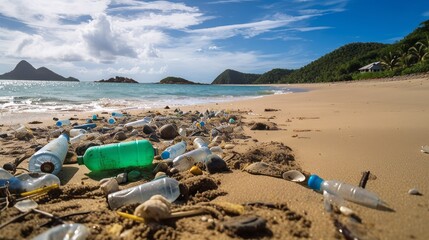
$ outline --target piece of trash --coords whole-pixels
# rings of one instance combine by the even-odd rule
[[[364,188],[365,188],[365,187],[370,175],[370,171],[366,171],[362,173],[362,177],[359,183],[359,187]]]
[[[70,224],[63,224],[50,229],[32,239],[33,240],[38,240],[59,239],[82,240],[84,240],[90,235],[90,231],[85,225],[76,223],[72,223]]]
[[[119,191],[119,187],[118,182],[115,178],[108,178],[106,179],[101,179],[100,182],[100,188],[101,190],[104,194],[106,196],[111,193],[118,191]]]
[[[268,164],[264,162],[255,162],[244,168],[244,171],[246,171],[252,174],[259,175],[263,175],[275,177],[280,178],[282,178],[282,171],[278,168],[270,164]]]
[[[161,158],[164,159],[173,159],[182,154],[185,153],[187,145],[186,141],[182,141],[180,142],[175,144],[165,149],[161,154]]]
[[[306,179],[305,175],[300,172],[301,171],[295,170],[290,170],[288,171],[283,173],[282,176],[283,179],[294,182],[304,182]]]
[[[61,127],[61,126],[70,125],[70,123],[71,123],[69,119],[65,119],[63,120],[59,120],[56,122],[56,126]]]
[[[83,156],[78,156],[77,160],[79,165],[84,165],[92,171],[115,170],[130,167],[143,167],[151,165],[155,154],[152,144],[146,140],[136,140],[134,141],[117,143],[99,146],[96,146],[88,148]]]
[[[197,166],[192,166],[190,170],[189,171],[191,174],[196,175],[202,175],[203,173],[201,169]]]
[[[426,146],[421,146],[421,151],[422,153],[426,153],[429,154],[429,145],[424,145]]]
[[[211,151],[206,147],[201,147],[183,154],[173,159],[173,167],[179,170],[180,171],[185,171],[191,168],[194,164],[199,162],[204,163],[209,155],[211,154]]]
[[[142,203],[148,200],[155,195],[161,195],[165,197],[168,201],[172,202],[178,198],[180,194],[179,183],[177,180],[167,177],[155,180],[133,187],[116,192],[108,195],[108,203],[111,209],[116,209],[122,206],[133,203]]]
[[[255,233],[258,233],[265,230],[267,221],[263,218],[259,216],[255,215],[243,215],[241,216],[233,217],[223,222],[222,221],[222,226],[229,231],[230,231],[240,236],[247,235],[245,236],[250,236]]]
[[[421,196],[422,194],[418,189],[414,188],[413,188],[409,190],[408,193],[410,195],[416,195]]]
[[[30,158],[29,163],[29,170],[32,172],[40,172],[51,173],[57,175],[60,171],[64,162],[68,149],[69,136],[65,133],[62,133],[59,137],[54,140],[50,142],[38,151]]]

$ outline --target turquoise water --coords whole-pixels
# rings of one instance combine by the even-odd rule
[[[136,109],[147,109],[168,106],[175,107],[198,104],[231,101],[242,99],[260,97],[265,95],[280,94],[303,91],[302,89],[296,89],[283,87],[261,86],[242,86],[220,85],[175,85],[153,84],[102,83],[86,82],[62,82],[40,81],[0,80],[0,103],[2,112],[46,112],[69,111],[102,111]]]

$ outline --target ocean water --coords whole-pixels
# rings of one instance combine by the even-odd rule
[[[290,93],[304,91],[303,89],[268,86],[204,85],[175,85],[153,84],[102,83],[88,82],[31,81],[16,80],[0,80],[0,111],[13,113],[16,112],[53,112],[76,111],[106,111],[136,109],[148,109],[169,106],[170,108],[188,105],[232,101],[249,98],[257,98],[265,95]]]

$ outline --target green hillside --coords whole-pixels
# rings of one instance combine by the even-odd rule
[[[429,71],[429,20],[420,24],[418,28],[398,42],[393,44],[369,43],[352,43],[341,47],[327,54],[305,66],[281,78],[280,83],[322,82],[357,79],[372,78],[388,77],[413,73],[425,72]],[[358,68],[377,61],[381,62],[385,70],[381,72],[367,73],[359,73]]]
[[[234,70],[228,69],[227,69],[218,76],[212,83],[213,84],[250,84],[257,80],[261,75],[260,74],[256,74],[242,73]]]
[[[193,82],[179,77],[174,77],[168,76],[170,77],[167,77],[163,79],[158,83],[162,84],[197,84]]]
[[[263,74],[257,79],[252,83],[257,84],[266,84],[277,83],[284,77],[292,73],[294,70],[275,68],[277,69],[273,69]]]

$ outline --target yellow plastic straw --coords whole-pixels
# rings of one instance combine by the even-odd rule
[[[20,196],[23,197],[24,197],[36,194],[48,192],[48,191],[59,187],[59,185],[57,184],[53,184],[53,185],[45,187],[40,188],[35,190],[30,191],[21,193]]]
[[[118,211],[116,211],[117,214],[123,217],[133,220],[140,222],[144,222],[144,219],[140,217],[130,214]]]

